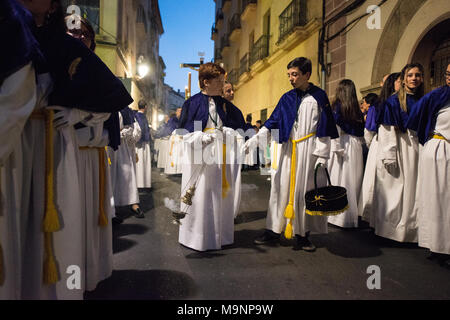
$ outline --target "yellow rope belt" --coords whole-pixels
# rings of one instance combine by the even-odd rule
[[[292,223],[295,218],[294,205],[293,207],[294,201],[295,186],[296,180],[295,182],[296,164],[296,149],[297,143],[304,141],[311,137],[315,136],[315,132],[307,135],[299,139],[295,140],[290,140],[292,143],[291,169],[290,174],[290,185],[289,198],[289,202],[285,210],[284,215],[285,218],[289,219],[288,223],[285,230],[285,239],[292,239],[293,235],[293,228]]]
[[[105,189],[106,174],[105,155],[106,152],[104,147],[79,147],[80,150],[86,150],[95,149],[98,151],[99,177],[99,213],[98,226],[108,226],[108,220],[106,214],[105,209],[106,187]]]
[[[172,156],[173,152],[173,148],[175,140],[172,136],[171,138],[171,144],[169,156]],[[171,163],[171,167],[174,167],[174,164],[172,160]]]
[[[53,126],[54,112],[53,110],[46,110],[45,114],[45,173],[46,177],[45,182],[45,208],[43,225],[44,239],[44,255],[43,278],[44,284],[53,284],[59,281],[59,277],[55,258],[52,247],[52,233],[60,230],[60,226],[59,219],[54,200],[54,130]],[[40,115],[36,113],[35,117],[39,117]]]
[[[227,180],[226,175],[226,145],[227,144],[223,143],[223,155],[222,174],[222,198],[226,198],[227,194],[229,190],[230,186]],[[214,130],[216,128],[206,128],[202,131],[205,132],[206,132]]]
[[[432,138],[435,139],[445,140],[445,141],[449,142],[449,140],[448,140],[443,136],[439,134],[434,134]]]

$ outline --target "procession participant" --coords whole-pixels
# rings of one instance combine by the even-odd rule
[[[399,90],[400,86],[400,81],[397,80],[400,78],[400,73],[391,73],[384,82],[380,95],[377,101],[371,102],[366,119],[364,133],[364,137],[366,144],[369,148],[360,195],[358,204],[359,216],[361,216],[364,221],[369,222],[372,227],[374,224],[372,211],[374,186],[375,184],[375,177],[377,169],[378,149],[378,128],[377,119],[385,102],[391,95]]]
[[[371,105],[374,105],[378,98],[377,94],[373,93],[370,93],[363,97],[360,107],[360,109],[364,116],[364,121],[366,121],[368,112]]]
[[[419,152],[419,165],[417,189],[418,209],[418,242],[419,246],[427,248],[432,252],[432,257],[437,256],[446,266],[450,268],[450,212],[448,206],[450,202],[450,191],[448,184],[450,172],[450,64],[448,64],[445,74],[446,84],[424,96],[413,108],[410,114],[407,127],[417,132],[419,142],[422,146]]]
[[[172,130],[168,143],[168,151],[164,173],[169,175],[176,174],[181,174],[182,172],[183,145],[183,137],[177,134],[176,130],[178,126],[179,119],[181,115],[181,108],[176,109],[176,116],[170,119],[168,123],[168,130]]]
[[[78,290],[71,290],[67,285],[65,272],[70,265],[82,266],[84,262],[83,249],[83,233],[85,221],[80,212],[81,197],[78,175],[77,150],[73,125],[81,121],[90,119],[93,112],[112,112],[132,102],[123,85],[97,56],[82,43],[66,34],[66,28],[60,2],[55,0],[23,1],[26,8],[32,13],[36,26],[35,33],[47,62],[42,68],[42,73],[38,78],[38,101],[22,135],[23,163],[21,230],[25,232],[23,242],[22,299],[82,299],[85,286],[84,279],[77,283]]]
[[[121,141],[117,151],[113,152],[108,152],[111,162],[111,170],[112,184],[114,199],[114,203],[116,207],[129,207],[132,212],[136,217],[141,219],[146,217],[139,206],[139,194],[137,185],[136,168],[136,161],[139,160],[136,156],[135,144],[141,137],[141,130],[139,125],[136,121],[134,113],[128,106],[119,111],[120,135]]]
[[[178,127],[178,119],[176,113],[171,113],[169,117],[166,114],[166,119],[164,124],[159,128],[156,134],[156,138],[160,139],[158,157],[157,163],[157,167],[165,170],[169,153],[170,144],[169,142],[171,135]]]
[[[234,97],[234,89],[233,84],[227,81],[226,80],[224,86],[223,91],[223,95],[222,93],[223,98],[231,102],[233,101]]]
[[[85,227],[84,249],[85,263],[83,271],[87,291],[93,291],[99,282],[111,276],[113,267],[112,232],[111,219],[115,214],[110,172],[105,148],[109,144],[110,140],[108,126],[104,126],[105,122],[111,117],[111,113],[100,113],[94,112],[90,120],[85,121],[75,124],[77,143],[79,149],[78,154],[78,175],[80,180],[82,205],[81,208],[86,220]],[[67,33],[73,37],[79,39],[90,49],[94,51],[96,46],[94,29],[86,19],[75,15],[70,15],[65,18],[67,27],[72,25],[73,29],[68,29]],[[69,23],[77,19],[80,23],[79,28]],[[114,128],[119,134],[119,126]]]
[[[418,142],[413,133],[406,128],[409,113],[414,104],[423,96],[424,89],[423,80],[423,68],[420,64],[414,63],[405,66],[401,73],[401,86],[398,92],[387,99],[382,109],[379,117],[381,120],[378,135],[379,148],[375,181],[373,205],[373,226],[377,235],[400,242],[417,242],[417,209],[415,205],[418,165]]]
[[[234,203],[233,208],[234,214],[234,218],[238,217],[240,207],[241,197],[241,175],[242,165],[237,166],[230,166],[230,173],[232,177],[230,182],[234,184],[230,187],[234,192]],[[229,82],[225,80],[222,97],[230,102],[232,102],[234,98],[234,89],[233,85]],[[236,150],[241,150],[245,141],[245,137],[241,135],[236,135]],[[247,117],[250,116],[250,124],[251,122],[251,115],[247,115]]]
[[[30,29],[33,24],[33,17],[14,0],[7,0],[0,3],[0,10],[2,17],[0,21],[0,35],[6,46],[0,52],[0,104],[2,112],[0,114],[0,135],[2,139],[0,146],[0,300],[16,300],[21,298],[21,271],[22,267],[21,254],[21,241],[23,234],[20,228],[21,200],[21,185],[22,163],[21,136],[26,122],[33,110],[37,100],[36,83],[36,69],[42,61],[39,46]]]
[[[289,239],[295,234],[296,240],[295,248],[313,252],[316,248],[309,239],[310,232],[327,233],[327,217],[313,216],[307,215],[305,209],[304,196],[306,192],[314,187],[314,170],[317,165],[326,165],[330,151],[330,138],[337,138],[338,134],[326,92],[309,82],[312,70],[311,61],[303,57],[292,60],[287,66],[290,83],[294,89],[284,94],[270,117],[264,124],[258,134],[247,141],[245,149],[249,149],[257,144],[265,146],[270,133],[277,142],[282,144],[279,159],[278,168],[271,182],[270,204],[266,220],[266,230],[262,236],[255,239],[255,244],[264,244],[279,239],[281,231],[285,228],[285,237]],[[320,174],[318,183],[326,183],[324,177]],[[279,138],[275,134],[279,132]]]
[[[332,216],[328,217],[328,222],[339,227],[350,228],[358,227],[358,201],[360,194],[364,170],[363,156],[364,132],[364,116],[360,109],[356,93],[354,82],[348,79],[344,79],[340,81],[336,90],[335,99],[332,105],[333,113],[337,126],[339,138],[332,140],[331,147],[331,155],[328,164],[331,184],[346,187],[349,208],[344,212],[336,216]]]
[[[186,100],[183,106],[180,122],[180,131],[184,131],[184,155],[181,194],[183,198],[181,205],[181,212],[187,213],[181,224],[179,231],[179,243],[185,246],[198,251],[217,250],[223,246],[232,244],[234,240],[234,211],[229,209],[234,206],[234,188],[240,187],[233,182],[230,170],[232,166],[241,166],[236,160],[238,156],[236,146],[236,129],[244,128],[244,121],[241,111],[221,96],[224,83],[225,70],[215,63],[207,63],[200,66],[199,77],[201,92]]]
[[[150,139],[151,141],[150,133],[150,129],[146,114],[147,103],[143,100],[140,100],[138,104],[138,110],[135,114],[136,119],[140,127],[141,131],[141,136],[140,140],[136,144],[136,151],[138,159],[136,166],[137,188],[151,188],[151,161]]]

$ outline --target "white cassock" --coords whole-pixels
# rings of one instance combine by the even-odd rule
[[[235,208],[239,208],[236,197],[235,188],[240,189],[240,179],[235,178],[240,172],[240,164],[236,158],[239,153],[237,146],[236,131],[222,127],[222,122],[217,115],[214,101],[210,98],[209,105],[210,116],[204,132],[197,131],[184,136],[184,153],[181,195],[183,196],[192,185],[196,185],[195,195],[193,197],[191,206],[181,203],[181,212],[187,212],[186,217],[181,220],[181,225],[179,229],[179,243],[185,246],[199,251],[218,250],[223,246],[232,244],[234,240],[234,222]],[[223,141],[220,137],[223,133],[219,130],[210,128],[222,128],[227,137],[226,155],[225,175],[230,188],[223,198]],[[206,135],[210,135],[214,138],[211,143],[203,147],[202,138]],[[215,125],[210,118],[217,119]]]
[[[295,177],[294,206],[295,218],[293,224],[293,234],[305,236],[306,232],[317,233],[328,233],[327,217],[321,216],[311,216],[306,214],[306,208],[304,198],[306,192],[314,189],[314,169],[318,157],[328,159],[330,151],[330,138],[326,137],[320,138],[313,136],[305,140],[297,143],[296,170]],[[284,213],[289,201],[292,151],[293,148],[291,140],[281,145],[277,171],[273,175],[271,181],[271,190],[266,222],[266,228],[276,233],[281,233],[284,229],[287,223]],[[298,112],[297,118],[290,134],[290,139],[295,140],[305,137],[310,134],[316,132],[319,119],[319,107],[317,102],[310,94],[306,94],[302,99]],[[327,184],[326,176],[324,172],[319,172],[317,179],[319,187]]]
[[[250,166],[255,166],[253,165],[257,164],[258,150],[256,149],[254,149],[244,155],[244,160],[243,164]],[[250,128],[245,131],[245,136],[249,138],[249,139],[253,137],[256,133],[255,129],[251,128]]]
[[[369,150],[366,163],[360,195],[358,201],[358,215],[361,216],[364,221],[369,222],[371,226],[375,225],[373,220],[374,216],[372,213],[374,197],[375,178],[376,176],[378,153],[378,134],[374,132],[364,129],[364,138]]]
[[[108,153],[111,160],[111,175],[115,206],[126,206],[139,203],[139,195],[136,176],[136,160],[135,143],[141,138],[141,131],[139,125],[136,120],[133,124],[124,126],[121,113],[119,111],[119,117],[121,133],[121,141],[118,150],[114,151],[110,148],[108,148]]]
[[[274,140],[272,140],[270,145],[271,157],[271,166],[270,170],[271,176],[271,181],[273,181],[277,172],[279,168],[279,163],[281,158],[281,154],[282,144],[278,143]],[[268,204],[268,210],[267,217],[269,214],[277,212],[278,205],[277,200],[279,199],[275,195],[279,193],[279,184],[273,184],[272,182],[271,189],[270,193],[271,195],[270,200]]]
[[[154,142],[154,152],[153,159],[157,164],[158,159],[158,155],[160,147],[160,144],[161,140],[159,139],[155,139]]]
[[[170,175],[175,174],[182,174],[183,145],[183,136],[177,134],[175,129],[168,141],[168,147],[165,167],[163,172]]]
[[[0,136],[2,140],[0,147],[0,260],[1,264],[0,269],[0,300],[16,300],[21,299],[21,275],[22,263],[21,259],[22,245],[21,240],[23,236],[20,229],[21,209],[22,164],[21,135],[26,122],[33,110],[36,103],[36,82],[34,69],[29,63],[5,79],[0,88]]]
[[[68,288],[67,281],[71,274],[66,273],[72,265],[81,269],[84,264],[84,240],[85,220],[82,214],[79,179],[78,178],[78,147],[76,143],[74,129],[70,126],[54,131],[54,200],[58,214],[61,227],[59,231],[51,233],[51,243],[59,275],[59,281],[55,284],[44,284],[43,277],[44,253],[46,249],[44,239],[43,225],[46,194],[45,181],[45,164],[46,160],[45,151],[45,121],[42,115],[47,104],[47,96],[51,89],[52,82],[49,74],[38,75],[38,101],[32,115],[26,124],[22,137],[23,165],[21,224],[23,264],[22,271],[22,299],[83,299],[83,292],[86,284],[83,277],[75,284],[76,288],[72,290]]]
[[[417,208],[415,205],[415,200],[418,171],[418,140],[412,131],[408,130],[404,133],[398,130],[394,126],[380,125],[378,135],[379,150],[378,154],[376,178],[374,192],[373,208],[371,221],[377,235],[393,240],[401,242],[417,242]],[[383,159],[397,159],[397,168],[390,174],[383,164]]]
[[[152,159],[150,147],[150,142],[148,141],[136,142],[136,152],[138,159],[136,166],[136,170],[137,188],[151,188],[151,169]]]
[[[87,127],[76,130],[76,135],[79,149],[79,176],[82,193],[82,202],[84,206],[82,212],[86,218],[84,243],[83,247],[85,250],[85,264],[82,273],[84,275],[86,283],[85,289],[88,291],[94,290],[99,282],[111,276],[113,267],[112,236],[112,228],[111,219],[114,215],[114,202],[111,183],[110,170],[105,148],[109,141],[108,132],[103,127],[103,122],[109,118],[110,113],[93,113],[93,119],[86,123]],[[101,201],[107,222],[107,225],[99,225],[100,205]]]
[[[161,137],[159,144],[159,148],[157,164],[157,168],[165,169],[168,155],[169,151],[169,140],[170,136],[162,138]]]
[[[339,138],[332,140],[331,147],[331,154],[328,163],[328,168],[332,185],[345,187],[347,191],[347,196],[349,208],[344,212],[337,215],[328,217],[328,222],[339,227],[350,228],[358,227],[358,200],[360,196],[364,168],[362,147],[364,142],[364,138],[351,135],[346,133],[338,126]]]
[[[419,227],[418,236],[419,246],[428,248],[433,252],[445,254],[450,254],[450,189],[449,187],[450,175],[450,105],[449,103],[438,112],[434,133],[443,136],[446,140],[438,139],[434,138],[427,141],[424,146],[420,148],[419,172],[417,196],[418,202],[418,219]]]

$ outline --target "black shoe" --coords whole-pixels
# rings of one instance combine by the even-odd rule
[[[309,237],[302,237],[298,235],[296,235],[296,243],[294,247],[294,250],[303,250],[307,252],[312,252],[316,251],[316,246],[307,238]]]
[[[122,224],[124,220],[121,218],[117,216],[116,216],[112,218],[112,223],[113,225],[117,225]]]
[[[264,234],[254,240],[254,244],[259,245],[260,245],[273,242],[276,241],[280,239],[280,234],[278,234],[270,230],[265,230]]]
[[[139,207],[136,209],[131,209],[134,214],[136,218],[142,219],[146,217],[145,216],[141,209]]]

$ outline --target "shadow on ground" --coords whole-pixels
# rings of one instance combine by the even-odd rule
[[[118,270],[113,272],[111,277],[99,283],[95,291],[85,293],[85,300],[153,300],[188,299],[194,297],[197,292],[197,288],[193,279],[185,273],[169,270],[149,270],[145,271],[131,270]]]

